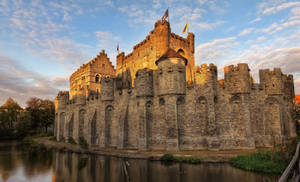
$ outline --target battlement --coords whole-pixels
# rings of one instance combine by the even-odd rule
[[[203,85],[207,83],[217,82],[217,66],[216,66],[212,63],[208,65],[206,64],[202,64],[201,66],[197,66],[195,70],[195,81],[196,85]]]
[[[224,74],[227,75],[225,74],[230,74],[234,72],[238,72],[243,73],[243,72],[245,73],[249,73],[250,69],[249,70],[248,64],[244,63],[240,63],[236,66],[232,65],[226,66],[224,68]]]
[[[69,95],[69,91],[59,91],[57,97],[68,97]]]
[[[203,64],[200,66],[196,66],[196,73],[209,72],[217,72],[217,66],[211,63],[209,65],[205,64]]]
[[[260,84],[264,87],[267,94],[283,94],[287,95],[287,97],[293,98],[294,96],[294,88],[293,77],[294,76],[290,75],[283,74],[280,68],[274,68],[272,72],[268,69],[259,70],[259,72]]]

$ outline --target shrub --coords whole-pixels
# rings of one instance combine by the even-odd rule
[[[165,162],[181,162],[193,164],[197,164],[201,163],[201,162],[200,158],[192,157],[175,157],[171,154],[164,154],[161,158],[162,161]]]
[[[170,162],[175,160],[175,157],[171,154],[164,154],[161,158],[162,161],[166,162]]]
[[[88,148],[88,144],[84,137],[79,137],[79,146],[80,144],[81,148],[86,149]]]
[[[68,138],[68,143],[73,144],[77,144],[75,140],[71,137]]]
[[[230,159],[230,163],[235,167],[243,169],[248,171],[257,172],[269,173],[276,174],[280,174],[284,171],[288,164],[288,160],[287,160],[278,153],[276,152],[262,152],[264,153],[258,152],[260,153],[255,153],[250,155],[238,156],[234,158]]]

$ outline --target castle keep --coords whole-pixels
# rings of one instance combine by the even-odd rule
[[[214,64],[195,66],[194,49],[194,35],[190,32],[186,39],[171,32],[169,21],[158,21],[146,39],[134,47],[133,52],[125,56],[123,52],[117,56],[117,66],[116,71],[103,50],[95,59],[84,65],[70,77],[70,92],[59,92],[56,98],[55,133],[57,140],[67,141],[72,138],[76,141],[84,138],[91,146],[101,148],[133,149],[142,150],[172,150],[231,149],[267,147],[282,143],[287,139],[296,136],[295,124],[290,113],[293,108],[294,91],[293,76],[283,74],[280,69],[276,68],[272,71],[267,69],[259,71],[259,83],[254,83],[247,64],[242,63],[235,66],[231,65],[224,68],[224,80],[218,80],[217,68]]]

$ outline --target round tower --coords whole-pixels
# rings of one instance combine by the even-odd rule
[[[185,70],[187,63],[187,59],[182,56],[174,50],[169,48],[159,59],[155,62],[158,67],[158,95],[179,94],[179,95],[187,93],[186,92],[186,70]]]

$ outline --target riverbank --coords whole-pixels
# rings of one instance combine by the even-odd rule
[[[102,149],[91,147],[87,150],[82,148],[78,145],[62,142],[48,140],[51,138],[49,137],[37,137],[32,139],[38,144],[42,145],[47,148],[53,148],[64,151],[68,151],[78,153],[90,154],[103,155],[121,157],[140,159],[160,160],[164,154],[170,154],[176,157],[185,157],[189,158],[190,157],[199,159],[202,162],[210,162],[215,163],[226,162],[230,162],[230,159],[242,155],[249,155],[253,153],[262,151],[266,151],[271,150],[266,148],[262,149],[240,150],[229,150],[211,151],[207,150],[191,151],[147,151],[129,150],[107,149]]]

